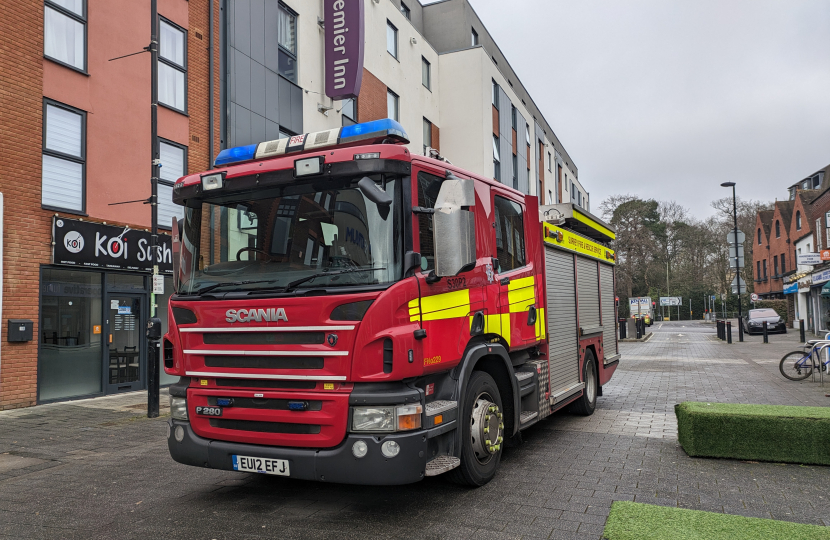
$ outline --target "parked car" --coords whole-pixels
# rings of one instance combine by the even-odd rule
[[[743,323],[745,332],[749,334],[758,333],[763,333],[763,322],[767,321],[767,329],[768,333],[778,332],[783,333],[787,332],[785,321],[781,318],[775,310],[768,308],[756,309],[750,310],[744,318]]]

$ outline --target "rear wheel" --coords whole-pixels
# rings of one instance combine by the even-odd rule
[[[798,381],[806,379],[812,374],[813,366],[812,359],[809,354],[802,351],[793,351],[784,356],[781,361],[779,367],[781,373],[784,377],[794,381]]]
[[[583,381],[585,385],[582,396],[576,401],[570,405],[569,410],[574,413],[586,416],[592,415],[596,407],[596,401],[598,393],[598,377],[596,360],[592,351],[588,349],[585,355],[585,359],[583,369]]]
[[[462,446],[459,466],[451,472],[450,479],[458,483],[473,486],[482,486],[493,478],[500,462],[502,445],[504,438],[504,428],[502,402],[496,383],[489,374],[479,371],[474,371],[467,388],[461,416]]]

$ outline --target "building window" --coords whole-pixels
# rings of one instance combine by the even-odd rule
[[[525,248],[522,209],[519,204],[499,196],[494,197],[496,244],[497,259],[499,264],[498,273],[506,272],[521,267],[525,265]]]
[[[422,83],[424,87],[431,90],[431,66],[429,61],[422,57]]]
[[[531,145],[531,141],[529,131],[529,126],[530,125],[526,124],[526,143],[528,147]]]
[[[513,188],[517,190],[519,189],[518,178],[517,174],[518,166],[517,156],[514,152],[512,155],[512,172]]]
[[[796,226],[797,230],[801,230],[802,226],[801,221],[801,215],[800,211],[797,211],[796,214]]]
[[[387,90],[387,112],[388,118],[399,121],[399,96],[390,90]]]
[[[758,228],[757,231],[757,241],[758,245],[761,245],[762,242],[761,237],[762,239],[761,232],[761,228]]]
[[[499,142],[498,138],[494,134],[493,139],[493,151],[494,173],[494,179],[498,181],[502,180],[501,179],[500,168],[500,159]]]
[[[781,273],[782,275],[786,273],[786,263],[785,254],[781,254],[780,256],[781,266]]]
[[[85,213],[85,130],[86,112],[49,100],[44,103],[44,130],[42,164],[42,206],[80,213]]]
[[[780,238],[780,221],[778,220],[776,220],[775,225],[775,232],[776,238]]]
[[[278,6],[278,37],[279,51],[278,66],[279,74],[296,84],[298,79],[297,56],[297,37],[296,33],[297,23],[297,14],[292,11],[284,5],[280,3]]]
[[[401,12],[407,20],[411,20],[411,12],[407,5],[405,3],[401,2],[401,4],[400,8]]]
[[[548,153],[548,171],[551,172],[552,172],[552,155],[549,151]]]
[[[474,30],[476,29],[471,29],[471,46],[476,46],[479,44],[478,33]]]
[[[387,52],[397,59],[398,55],[398,30],[391,22],[387,21]]]
[[[86,72],[86,6],[85,0],[46,0],[44,12],[44,55],[48,58],[75,69]]]
[[[776,254],[773,259],[774,273],[772,277],[777,278],[779,274],[779,264],[778,257]]]
[[[763,278],[766,279],[767,279],[768,275],[767,270],[767,261],[765,258],[763,261]]]
[[[187,173],[187,147],[168,141],[160,140],[159,145],[159,155],[161,163],[158,188],[158,217],[157,226],[164,228],[172,228],[172,218],[180,219],[184,218],[184,207],[174,204],[172,200],[174,183]]]
[[[348,98],[350,99],[343,100],[341,109],[342,115],[342,124],[343,126],[355,124],[357,120],[356,111],[356,102],[355,98]]]
[[[431,139],[432,126],[431,122],[425,118],[423,118],[423,139],[424,155],[428,156],[427,149],[432,147],[432,137]]]
[[[158,75],[158,102],[182,112],[186,112],[186,31],[164,19],[160,19],[159,26],[159,52]]]
[[[760,261],[756,261],[757,272],[756,273],[757,279],[759,279],[760,281],[761,275],[761,263]]]
[[[511,103],[511,115],[512,129],[517,131],[517,110]]]
[[[492,104],[498,111],[499,107],[499,86],[493,79],[492,84]]]
[[[821,222],[820,218],[815,220],[815,229],[816,241],[817,251],[822,251],[822,241]]]

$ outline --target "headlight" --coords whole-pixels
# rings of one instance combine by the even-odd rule
[[[352,421],[353,431],[386,432],[393,432],[395,429],[395,414],[394,407],[355,407],[353,410],[353,419]]]
[[[185,398],[170,396],[170,403],[171,415],[173,419],[182,420],[188,420],[187,409],[187,402]]]

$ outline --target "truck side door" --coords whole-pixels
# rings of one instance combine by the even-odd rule
[[[502,337],[507,340],[511,349],[520,348],[536,342],[536,330],[537,326],[530,313],[535,311],[537,318],[541,300],[536,298],[535,269],[533,259],[527,251],[525,216],[526,209],[524,202],[517,201],[515,195],[497,188],[492,188],[493,226],[495,253],[491,254],[499,290],[499,307]]]

